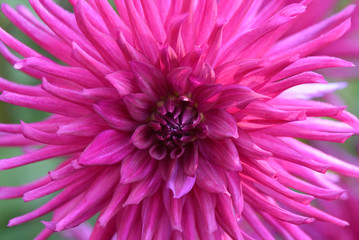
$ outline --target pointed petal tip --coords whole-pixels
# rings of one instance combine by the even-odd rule
[[[10,222],[7,224],[7,227],[12,227],[17,225],[16,222],[16,218],[14,218],[8,221]]]
[[[308,224],[314,222],[315,220],[315,218],[313,218],[307,217],[309,218],[304,218],[306,219],[302,222],[305,224]]]
[[[343,190],[338,190],[335,196],[335,199],[337,199],[343,196],[348,193],[348,190],[342,189]]]
[[[24,202],[29,202],[35,199],[32,199],[30,195],[27,193],[26,192],[23,196],[23,198],[22,198]]]
[[[45,227],[52,231],[57,232],[58,232],[57,227],[57,223],[53,222],[41,221],[41,223],[45,225]]]
[[[13,66],[13,68],[17,70],[21,70],[25,65],[24,61],[22,60],[18,62],[16,62]]]
[[[303,197],[302,204],[309,205],[315,198],[315,197],[308,195],[307,195]]]
[[[319,164],[322,166],[318,166],[316,170],[320,173],[323,173],[324,174],[330,169],[331,165],[327,164]]]
[[[12,8],[6,3],[1,3],[1,10],[2,12],[6,11],[7,8]]]
[[[106,228],[106,226],[109,221],[110,220],[112,219],[108,219],[105,215],[100,216],[98,219],[99,224],[100,222],[100,226],[104,228],[105,226]]]
[[[134,201],[130,199],[127,199],[122,205],[123,209],[124,208],[130,205],[136,205],[140,202],[138,201]]]

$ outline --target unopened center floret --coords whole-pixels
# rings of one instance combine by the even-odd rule
[[[195,140],[197,134],[201,129],[200,124],[202,120],[202,114],[198,113],[195,108],[193,102],[187,97],[182,96],[180,97],[172,97],[158,103],[156,111],[152,114],[152,120],[150,124],[155,133],[156,138],[168,147],[173,148],[179,147],[187,143]]]

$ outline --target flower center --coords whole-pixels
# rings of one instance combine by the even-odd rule
[[[171,97],[164,101],[159,102],[156,109],[152,115],[149,125],[153,130],[157,140],[169,150],[171,151],[171,158],[177,158],[182,155],[185,145],[194,141],[197,137],[201,138],[206,136],[208,132],[207,126],[202,123],[203,117],[202,113],[198,113],[194,104],[189,97],[181,96],[179,97]]]

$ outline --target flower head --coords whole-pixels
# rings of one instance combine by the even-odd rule
[[[274,232],[302,239],[309,237],[297,226],[318,219],[346,227],[346,222],[308,205],[315,197],[330,200],[338,198],[344,191],[329,184],[323,174],[330,169],[349,176],[359,177],[359,168],[341,161],[296,139],[304,139],[343,142],[359,130],[358,119],[340,107],[308,99],[336,89],[312,70],[333,67],[351,67],[352,63],[333,57],[312,55],[328,44],[340,38],[350,27],[350,17],[354,8],[350,6],[333,16],[293,34],[289,32],[312,2],[307,0],[289,4],[284,1],[218,1],[214,0],[184,1],[116,1],[117,14],[107,0],[73,1],[74,13],[67,12],[50,0],[29,0],[32,6],[43,22],[39,21],[21,6],[15,10],[4,4],[1,10],[13,23],[53,56],[65,64],[59,64],[27,47],[2,30],[0,52],[15,68],[41,80],[40,86],[25,86],[2,80],[0,101],[53,113],[49,118],[37,123],[5,124],[0,125],[2,145],[42,146],[28,153],[0,161],[0,169],[4,170],[59,156],[65,157],[62,163],[41,180],[18,187],[1,187],[0,198],[22,197],[26,202],[63,190],[49,202],[32,212],[10,220],[9,226],[13,226],[54,211],[52,222],[44,222],[46,229],[37,238],[44,239],[54,231],[61,231],[75,227],[100,212],[90,239],[111,239],[117,232],[117,239],[242,239],[252,236],[273,240]],[[310,83],[312,93],[294,86]],[[5,45],[22,55],[21,59],[11,53]],[[308,96],[304,99],[298,99],[299,94]]]

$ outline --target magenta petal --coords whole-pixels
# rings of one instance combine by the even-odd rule
[[[130,142],[130,138],[127,134],[114,130],[106,130],[98,135],[80,156],[79,161],[80,164],[89,165],[111,165],[121,161],[130,153],[134,150],[133,146]]]
[[[151,65],[133,61],[131,64],[132,70],[135,77],[138,85],[142,92],[148,95],[152,99],[157,100],[168,95],[168,85],[165,78],[161,72],[156,68]]]
[[[150,149],[149,152],[151,156],[152,157],[157,160],[162,160],[166,157],[167,153],[167,149],[161,144],[157,144],[153,145]]]
[[[10,220],[8,226],[14,226],[31,220],[44,215],[56,208],[66,203],[75,197],[82,193],[83,189],[79,186],[85,183],[83,182],[77,182],[76,184],[69,187],[62,192],[50,201],[39,208],[31,212],[21,216],[15,218]]]
[[[117,220],[117,231],[121,233],[122,234],[119,234],[117,239],[119,240],[123,240],[132,239],[129,237],[131,230],[132,229],[137,229],[134,227],[139,225],[138,222],[140,217],[139,212],[140,214],[140,208],[135,205],[131,205],[126,207],[121,211],[121,213],[116,216]]]
[[[100,0],[95,0],[97,6],[100,14],[104,21],[109,31],[112,35],[114,37],[116,36],[118,31],[120,30],[126,33],[127,37],[130,33],[129,29],[116,12],[110,4],[109,2]]]
[[[183,215],[182,226],[183,233],[182,235],[184,239],[193,240],[197,240],[196,229],[192,226],[195,226],[196,222],[195,217],[195,207],[192,203],[191,201],[186,201],[184,205],[183,211]]]
[[[168,215],[166,211],[162,211],[161,217],[159,218],[159,222],[153,239],[170,239],[171,237],[172,230],[170,222]]]
[[[198,169],[196,175],[196,183],[199,187],[208,192],[215,193],[227,193],[227,182],[224,175],[225,173],[222,169],[210,163],[204,158],[200,158],[198,164]],[[210,176],[212,177],[207,177]]]
[[[231,202],[230,197],[224,194],[218,194],[217,196],[216,213],[216,217],[219,224],[233,239],[240,239],[244,238],[241,235],[237,220],[237,218],[233,212],[233,207]]]
[[[125,38],[123,33],[121,32],[119,32],[117,38],[117,42],[123,54],[127,61],[133,61],[133,60],[141,62],[149,63],[149,60],[139,51],[130,44],[130,43],[126,40],[131,38]]]
[[[142,125],[137,128],[136,129],[131,138],[131,141],[134,145],[135,146],[140,149],[145,149],[149,148],[152,144],[154,140],[153,133],[152,129],[147,125]]]
[[[126,131],[130,131],[134,130],[137,126],[138,124],[132,119],[130,117],[128,113],[125,104],[121,101],[117,100],[105,100],[103,101],[99,101],[93,105],[94,110],[111,126],[119,130]]]
[[[51,79],[58,77],[62,79],[70,81],[86,87],[97,87],[102,86],[101,82],[93,76],[90,72],[85,69],[76,67],[68,67],[57,64],[45,58],[35,57],[30,57],[17,62],[14,66],[15,69],[31,69],[39,71],[41,74],[41,78],[45,77]]]
[[[183,212],[184,198],[173,198],[172,196],[172,192],[168,189],[163,189],[163,202],[165,207],[171,223],[172,229],[182,232],[182,218]]]
[[[158,48],[155,40],[147,24],[144,23],[144,20],[141,15],[137,12],[136,7],[135,7],[133,2],[125,1],[124,0],[127,10],[127,14],[131,24],[134,40],[139,49],[144,53],[146,57],[152,61],[153,63],[157,60],[158,56]]]
[[[106,75],[105,77],[113,86],[118,92],[118,93],[122,96],[134,93],[138,91],[138,87],[136,85],[133,80],[133,74],[129,72],[125,71],[119,71]]]
[[[186,194],[191,191],[195,183],[196,178],[186,175],[183,169],[182,164],[178,162],[178,159],[177,162],[173,172],[169,179],[167,183],[167,187],[172,190],[175,199],[176,198],[180,198]]]
[[[58,129],[57,134],[61,135],[74,136],[83,136],[87,137],[91,136],[95,136],[103,131],[107,129],[106,123],[95,113],[89,115],[87,115],[77,119],[68,123],[64,123],[58,127]]]
[[[162,179],[160,175],[157,171],[152,174],[151,174],[145,179],[139,182],[133,184],[131,191],[127,199],[123,205],[125,208],[125,206],[135,204],[135,205],[139,203],[144,199],[148,197],[153,195],[157,191],[161,184]]]
[[[195,175],[198,165],[199,158],[198,153],[198,147],[197,143],[194,143],[186,147],[183,156],[179,161],[183,161],[183,169],[185,174],[192,177],[195,176]]]
[[[284,142],[279,138],[270,135],[254,133],[250,135],[260,147],[267,151],[272,152],[273,156],[277,157],[286,161],[289,161],[309,168],[322,173],[326,172],[330,166],[329,164],[324,164],[320,162],[315,161],[305,156],[298,152],[292,147],[290,147]]]
[[[48,133],[38,130],[23,122],[21,122],[22,129],[23,135],[27,138],[35,141],[53,145],[59,144],[60,145],[68,145],[72,144],[77,145],[81,145],[85,144],[88,140],[88,139],[84,137],[64,136],[57,135],[56,133]]]
[[[265,96],[257,93],[247,87],[239,85],[228,85],[223,87],[222,92],[222,93],[215,106],[213,107],[218,108],[227,108],[232,106],[236,106],[241,109],[243,108],[251,102],[258,99],[264,99],[269,98]]]
[[[35,151],[19,156],[11,158],[6,159],[2,159],[0,162],[0,170],[4,170],[13,168],[40,161],[56,157],[63,156],[75,153],[80,151],[84,148],[76,145],[75,146],[71,145],[67,146],[66,145],[60,146],[54,146],[51,145],[44,147]]]
[[[53,193],[66,187],[70,185],[74,182],[79,182],[83,184],[83,185],[96,175],[99,171],[87,171],[87,169],[83,170],[79,170],[72,174],[62,179],[52,181],[47,184],[32,190],[25,193],[23,197],[24,201],[31,201],[45,196]]]
[[[150,117],[151,111],[153,107],[155,104],[144,94],[139,93],[137,94],[131,94],[124,96],[123,100],[127,108],[129,114],[134,120],[139,121],[144,121],[149,119]]]
[[[142,225],[142,237],[144,240],[148,240],[153,239],[153,236],[160,220],[160,218],[162,211],[163,206],[162,197],[160,193],[160,191],[158,191],[155,195],[150,198],[144,200],[143,202],[141,215],[142,219],[142,221],[146,223]]]
[[[44,178],[42,178],[33,182],[31,182],[25,185],[20,186],[8,187],[0,187],[0,198],[1,200],[6,199],[18,198],[22,197],[24,193],[25,193],[41,186],[45,185],[51,181],[51,179],[47,176]]]
[[[193,101],[198,104],[198,110],[201,112],[205,112],[212,108],[216,103],[220,97],[221,93],[222,86],[218,84],[213,84],[215,85],[202,85],[198,87],[193,91],[192,96]]]
[[[173,70],[169,73],[167,77],[172,86],[173,90],[181,95],[186,93],[189,87],[189,77],[192,73],[192,69],[188,67],[180,67]]]
[[[238,151],[235,145],[231,139],[226,138],[220,141],[210,140],[211,139],[202,140],[199,145],[200,152],[204,158],[213,163],[227,170],[234,171],[241,171],[242,168]]]
[[[196,202],[198,206],[197,212],[198,211],[199,211],[205,225],[206,230],[210,233],[211,233],[215,232],[218,228],[215,215],[215,211],[216,199],[214,195],[196,187],[194,191],[196,198]]]
[[[103,28],[103,25],[97,23],[100,21],[96,20],[90,18],[94,18],[97,16],[94,14],[89,14],[86,12],[87,8],[83,1],[79,1],[79,2],[74,8],[76,20],[82,32],[92,44],[105,61],[107,66],[111,68],[123,68],[126,66],[126,62],[122,54],[119,54],[120,50],[114,39],[101,31],[102,30],[97,28],[99,27]],[[112,49],[114,51],[108,51],[108,49]]]
[[[251,226],[258,234],[258,235],[262,237],[262,239],[275,240],[273,236],[271,234],[267,229],[263,223],[262,223],[257,215],[256,210],[255,212],[249,204],[245,204],[245,209],[244,207],[243,215],[247,221]]]
[[[98,221],[100,222],[101,226],[106,226],[109,222],[110,220],[116,218],[114,217],[122,208],[123,210],[122,205],[126,198],[131,188],[132,187],[128,184],[124,185],[122,184],[118,184],[114,190],[113,193],[111,201],[108,204],[106,208],[99,217]]]
[[[230,137],[237,138],[238,136],[237,123],[236,121],[231,114],[224,110],[211,110],[205,113],[205,119],[204,123],[208,126],[208,137],[214,139],[218,139],[218,140],[222,139],[226,137]]]
[[[115,167],[109,167],[104,171],[97,177],[95,182],[88,188],[82,199],[83,203],[67,215],[56,224],[56,230],[61,230],[66,229],[74,223],[78,218],[86,216],[91,217],[89,210],[99,206],[99,202],[104,203],[108,195],[112,193],[113,189],[112,189],[118,181],[119,177],[117,172],[119,169]],[[108,186],[105,188],[102,186]]]
[[[6,79],[0,77],[0,89],[1,91],[5,91],[17,93],[27,95],[33,96],[40,95],[44,94],[44,91],[38,86],[30,86],[12,82]]]
[[[147,151],[135,150],[134,152],[130,154],[122,161],[120,174],[121,176],[121,183],[126,184],[143,180],[145,178],[152,172],[157,165],[156,161],[150,157]]]
[[[231,197],[235,211],[237,217],[240,217],[244,208],[244,196],[242,190],[242,186],[241,179],[238,173],[234,172],[230,172],[232,173],[227,173],[227,178],[228,190],[231,196]]]
[[[23,107],[25,107],[47,112],[63,115],[65,116],[80,117],[89,113],[89,110],[82,107],[78,105],[64,101],[60,99],[54,98],[47,96],[27,96],[19,94],[4,91],[0,96],[0,101]]]
[[[101,239],[101,238],[105,239],[109,239],[115,234],[116,228],[116,219],[114,218],[104,227],[103,227],[98,219],[97,220],[94,227],[92,228],[91,226],[90,231],[90,236],[86,236],[83,232],[79,232],[74,236],[72,237],[77,237],[78,239],[85,238],[82,240],[89,239]],[[99,218],[101,215],[100,213],[100,215]]]
[[[161,61],[164,66],[164,72],[170,72],[174,69],[178,67],[179,63],[178,57],[175,51],[169,46],[165,44],[159,44],[160,52],[160,57]],[[173,85],[173,81],[169,81],[172,82]],[[185,75],[180,75],[183,76]],[[173,78],[172,80],[174,80]]]

